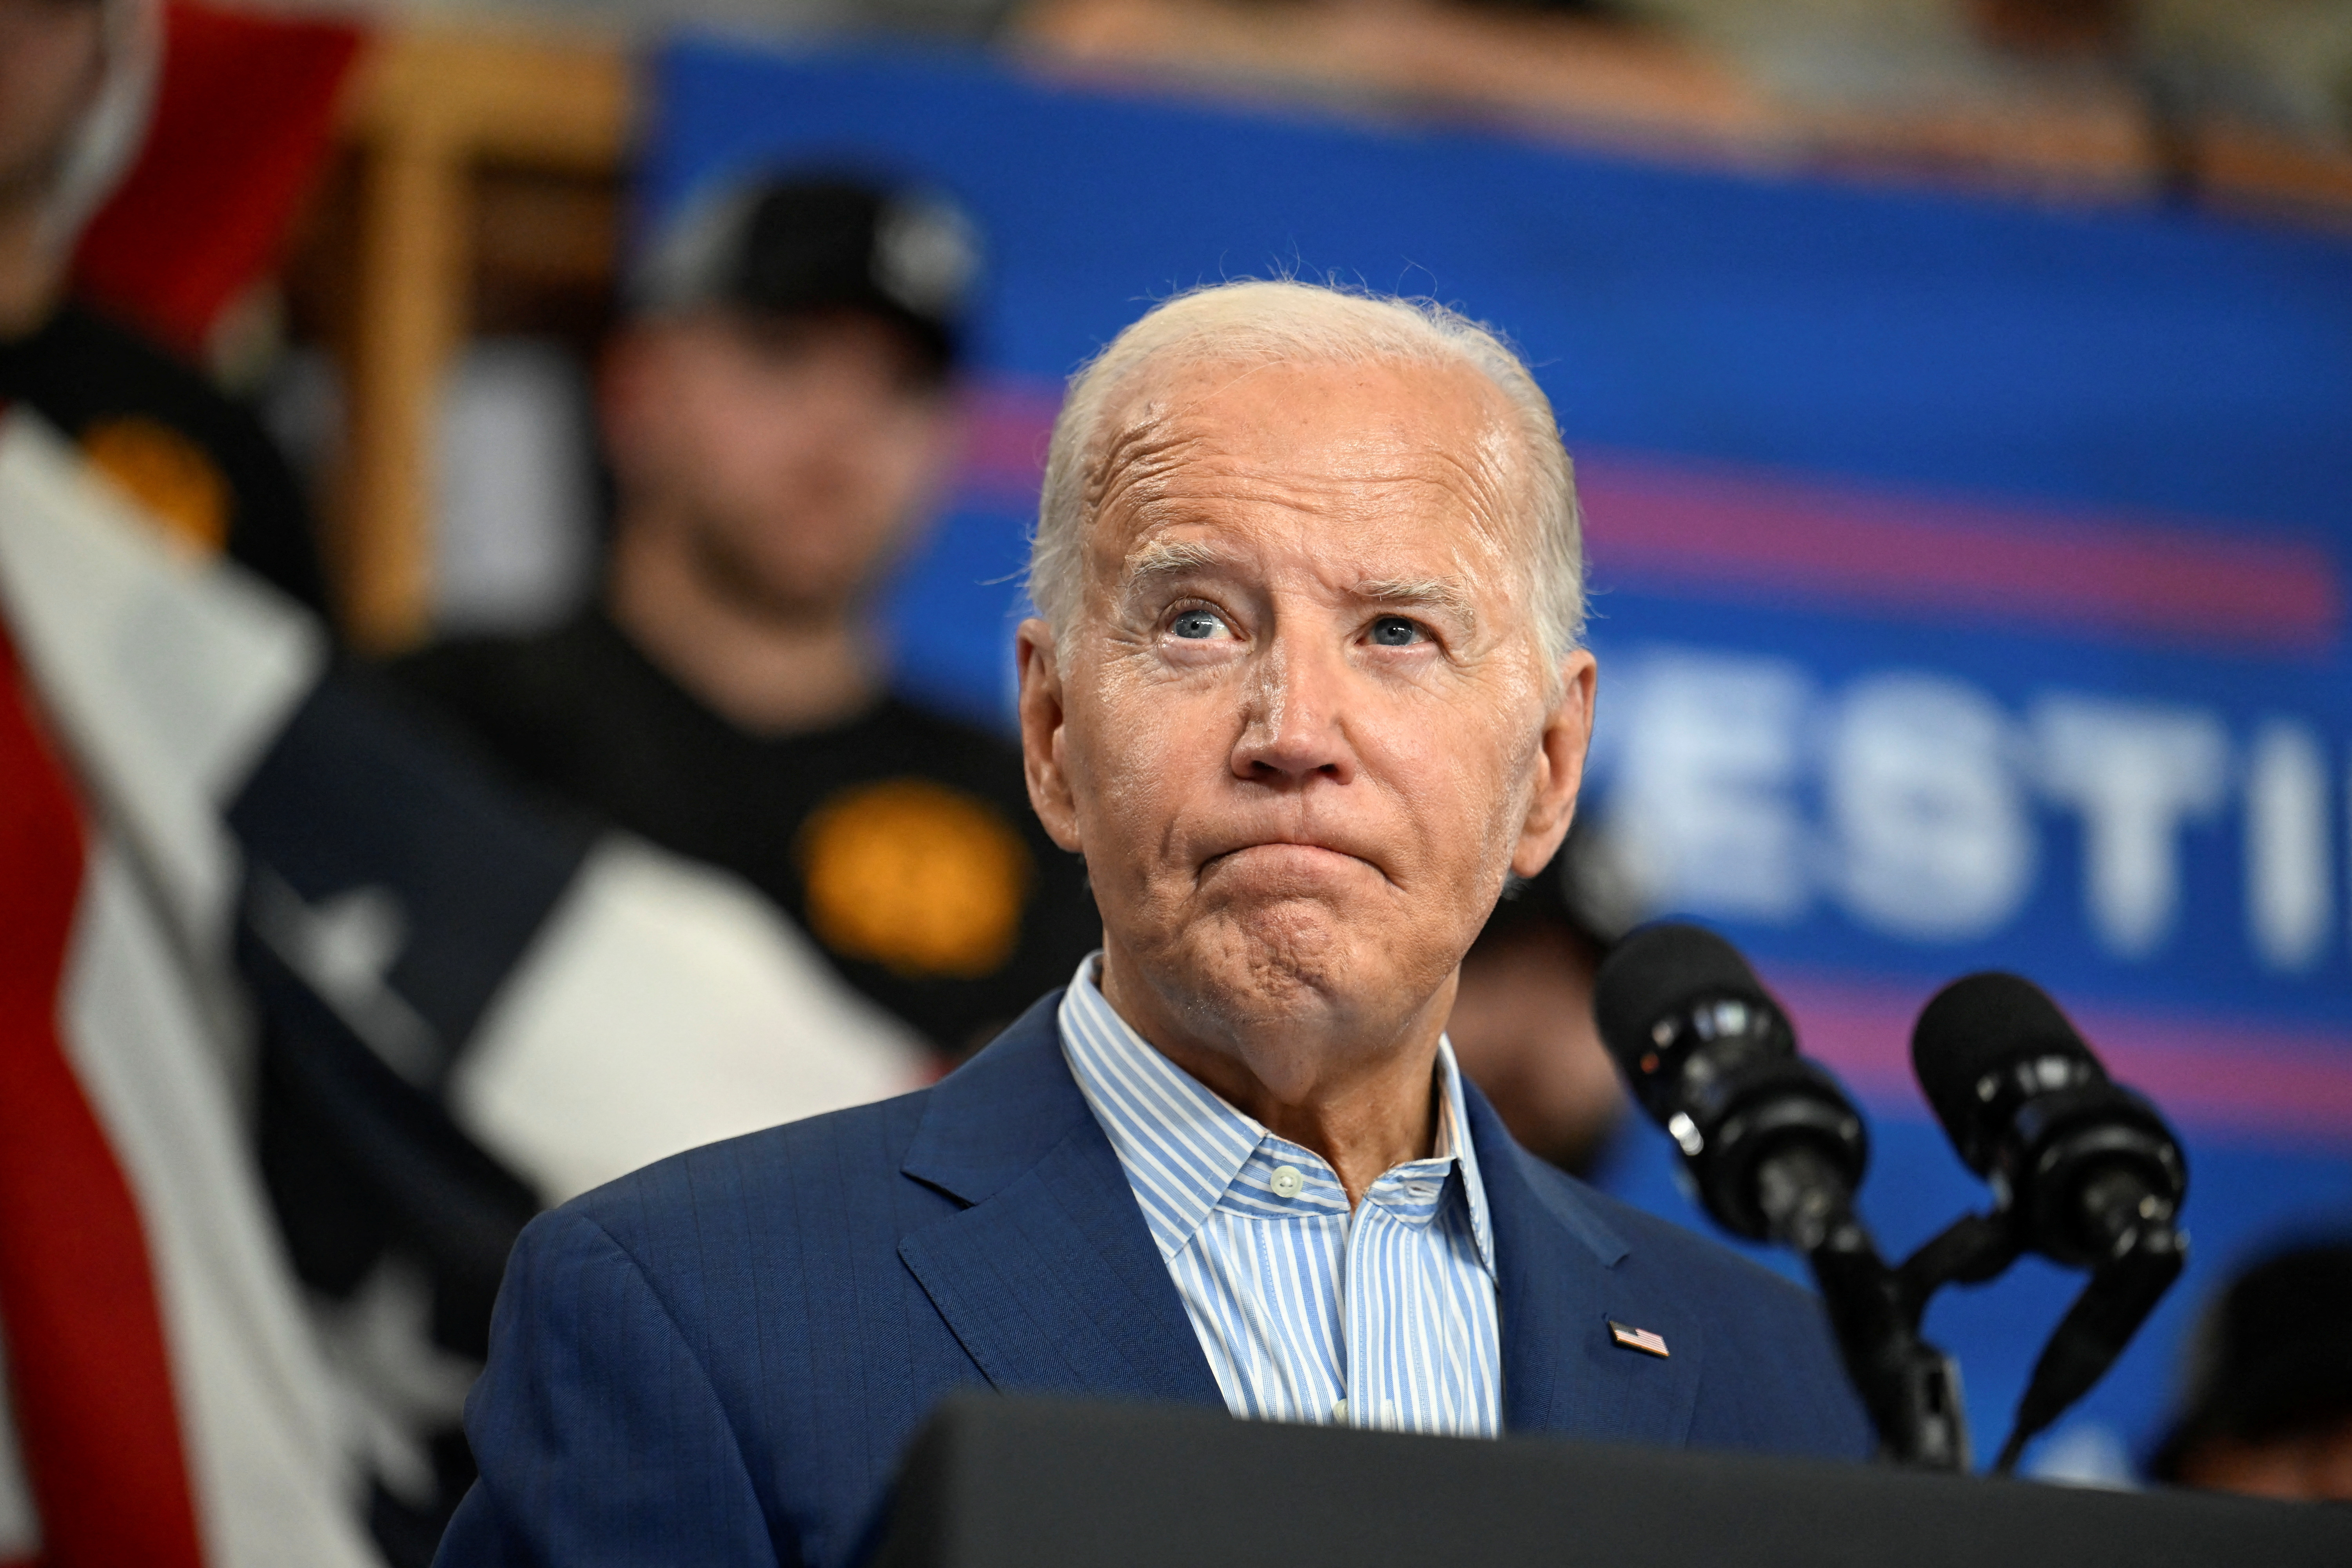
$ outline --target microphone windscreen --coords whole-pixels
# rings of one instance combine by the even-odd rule
[[[1948,1136],[1964,1144],[1979,1105],[1976,1086],[1987,1072],[2022,1055],[2069,1054],[2095,1061],[2083,1039],[2047,994],[2032,983],[2012,973],[1987,972],[1963,977],[1941,989],[1924,1009],[1913,1031],[1912,1054],[1916,1077]]]
[[[1643,1056],[1655,1048],[1650,1031],[1655,1023],[1704,997],[1741,997],[1770,1004],[1751,967],[1728,942],[1704,928],[1682,923],[1660,923],[1639,930],[1618,943],[1600,969],[1595,984],[1595,1019],[1611,1053],[1631,1075]]]

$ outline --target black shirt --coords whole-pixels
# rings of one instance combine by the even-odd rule
[[[853,985],[953,1054],[975,1047],[1070,973],[1100,935],[1080,859],[1053,846],[1030,810],[1018,748],[1000,737],[891,698],[837,728],[778,737],[751,735],[710,710],[651,663],[603,613],[593,611],[546,635],[449,642],[399,661],[394,676],[442,710],[522,781],[677,852],[736,871],[786,910]]]
[[[0,340],[0,403],[23,402],[81,446],[87,457],[177,531],[205,547],[224,549],[230,557],[323,615],[326,604],[315,541],[300,489],[279,451],[252,416],[198,371],[122,327],[68,303],[29,336]]]

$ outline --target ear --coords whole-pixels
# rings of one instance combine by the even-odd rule
[[[1597,679],[1597,663],[1590,652],[1579,648],[1561,664],[1560,699],[1547,716],[1537,767],[1536,786],[1511,862],[1513,871],[1523,878],[1538,875],[1557,853],[1571,825],[1591,734]]]
[[[1075,853],[1084,849],[1066,761],[1066,711],[1053,627],[1040,617],[1024,620],[1015,632],[1019,673],[1019,713],[1025,778],[1033,807],[1050,837],[1062,848]]]

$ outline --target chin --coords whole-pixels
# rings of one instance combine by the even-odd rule
[[[1180,960],[1204,1005],[1229,1016],[1233,1022],[1265,1024],[1351,1014],[1395,984],[1390,967],[1362,940],[1371,911],[1356,916],[1319,901],[1293,898],[1223,910],[1191,924],[1181,944],[1188,950]]]

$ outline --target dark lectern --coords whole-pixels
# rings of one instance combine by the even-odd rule
[[[2130,1495],[1851,1466],[1524,1438],[1488,1442],[1235,1422],[1208,1410],[972,1396],[946,1404],[911,1448],[878,1561],[886,1568],[1172,1568],[1229,1563],[1279,1568],[2170,1568],[2174,1565],[2352,1566],[2352,1506],[2279,1504],[2177,1493]]]

